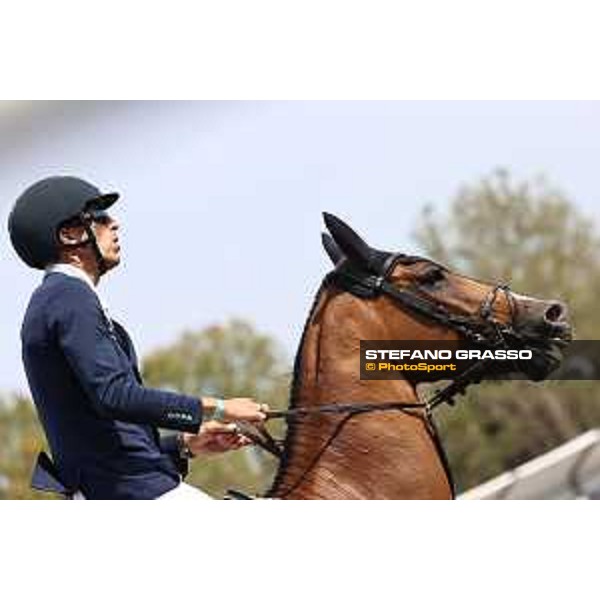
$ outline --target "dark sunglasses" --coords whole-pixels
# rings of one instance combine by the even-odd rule
[[[89,210],[87,214],[92,221],[101,225],[108,225],[112,222],[112,218],[107,211],[101,210]]]

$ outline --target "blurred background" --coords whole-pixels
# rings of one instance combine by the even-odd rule
[[[0,102],[1,311],[0,316],[0,498],[47,498],[28,489],[34,458],[45,443],[33,410],[20,360],[19,328],[30,294],[42,276],[21,264],[11,249],[5,223],[13,201],[32,181],[53,174],[77,175],[123,195],[114,215],[120,220],[124,263],[100,285],[115,318],[127,325],[142,358],[147,384],[199,394],[252,395],[274,406],[286,406],[293,358],[312,299],[329,265],[320,245],[321,213],[325,209],[347,220],[376,247],[426,255],[474,276],[512,281],[515,291],[542,297],[558,297],[569,304],[578,339],[597,339],[600,321],[595,309],[600,292],[600,205],[597,162],[600,149],[600,102],[135,102]],[[595,497],[600,478],[600,386],[595,382],[485,383],[471,390],[457,408],[440,411],[440,427],[460,491],[470,490],[466,497]],[[219,496],[230,486],[258,494],[269,486],[275,464],[253,448],[220,457],[195,461],[190,481]]]

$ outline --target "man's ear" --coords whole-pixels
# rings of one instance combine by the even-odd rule
[[[59,228],[57,236],[60,245],[64,247],[78,247],[88,242],[88,233],[83,225],[66,225]]]

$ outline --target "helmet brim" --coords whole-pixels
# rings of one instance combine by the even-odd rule
[[[116,203],[119,198],[120,197],[118,193],[108,193],[93,199],[86,203],[86,208],[90,208],[100,210],[106,210]]]

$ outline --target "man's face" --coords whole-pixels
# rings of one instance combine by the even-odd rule
[[[118,233],[120,223],[103,211],[92,211],[91,216],[91,227],[105,262],[106,271],[116,267],[120,262],[120,249]],[[84,225],[78,222],[71,224],[65,224],[59,231],[59,239],[64,248],[72,247],[81,258],[92,262],[96,260],[92,247],[88,245],[81,247],[81,243],[88,240],[88,234]]]
[[[119,229],[119,223],[105,212],[94,214],[92,228],[96,237],[97,243],[104,258],[107,270],[114,268],[120,263],[120,249],[118,233]]]

